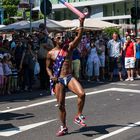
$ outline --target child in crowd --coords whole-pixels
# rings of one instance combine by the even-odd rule
[[[4,78],[3,65],[2,60],[3,62],[3,56],[4,55],[0,54],[0,94],[3,94],[3,90],[4,82]]]
[[[10,88],[11,84],[10,86],[11,80],[11,73],[12,75],[11,67],[10,54],[6,53],[5,52],[3,60],[3,64],[4,76],[5,76],[4,79],[4,93],[8,94],[12,94],[10,92]]]

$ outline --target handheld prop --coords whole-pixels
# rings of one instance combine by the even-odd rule
[[[76,8],[72,5],[64,0],[58,0],[63,4],[74,13],[80,17],[80,18],[84,18],[85,16],[86,15],[81,12]]]

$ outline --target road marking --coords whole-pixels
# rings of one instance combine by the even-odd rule
[[[139,84],[134,84],[122,83],[111,83],[109,84],[113,85],[126,86],[139,86]]]
[[[138,122],[137,122],[133,124],[127,126],[117,130],[110,133],[97,138],[91,140],[103,140],[110,137],[118,134],[130,129],[139,125],[140,125],[140,121]]]
[[[140,90],[127,89],[121,88],[112,88],[112,91],[125,92],[132,93],[136,93],[140,94]]]
[[[16,111],[25,109],[33,107],[42,105],[51,103],[56,102],[56,99],[53,99],[49,100],[37,103],[28,105],[27,106],[23,106],[16,108],[6,110],[0,111],[0,113],[6,113]],[[89,95],[99,94],[100,93],[111,91],[111,88],[108,89],[97,91],[86,93],[87,97]],[[66,99],[70,99],[78,97],[76,96],[78,95],[73,95],[71,96],[67,96]]]
[[[4,130],[0,131],[0,136],[8,137],[22,132],[35,128],[40,126],[46,124],[56,121],[58,119],[54,119],[50,120],[42,122],[31,124],[23,126],[16,127]]]
[[[140,95],[140,90],[125,89],[123,88],[110,88],[106,89],[97,91],[91,92],[86,93],[86,96],[93,95],[106,92],[113,91],[123,92],[134,93],[139,93]],[[6,113],[16,111],[25,109],[38,106],[51,103],[56,102],[56,99],[53,99],[49,100],[33,104],[28,105],[26,106],[22,106],[17,108],[9,109],[1,111],[0,112],[1,113]],[[78,98],[77,97],[77,95],[73,95],[71,96],[67,96],[66,99]]]

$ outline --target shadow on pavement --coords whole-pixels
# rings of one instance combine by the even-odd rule
[[[12,128],[19,129],[17,127],[9,123],[10,124],[0,124],[0,131],[1,131],[7,130]]]
[[[81,128],[78,130],[74,130],[76,131],[69,133],[71,134],[80,133],[94,131],[95,133],[82,134],[89,137],[92,137],[94,135],[104,134],[108,134],[110,132],[108,131],[107,130],[107,129],[115,127],[124,127],[122,125],[110,124],[109,125],[105,125],[95,126],[89,126]]]
[[[129,125],[135,125],[134,127],[140,127],[140,125],[136,125],[134,123],[130,123],[126,125],[109,124],[107,125],[91,126],[84,127],[74,131],[74,132],[69,133],[69,135],[79,133],[83,133],[85,134],[81,134],[88,137],[92,137],[96,135],[107,134],[111,133],[106,129],[108,129],[116,127],[114,128],[118,127],[122,127],[120,128],[125,127]],[[88,133],[84,133],[86,132],[88,132]]]
[[[13,120],[20,120],[29,118],[33,118],[35,116],[31,113],[22,114],[14,113],[0,113],[0,120],[6,121]],[[0,125],[0,129],[1,131],[1,127]]]

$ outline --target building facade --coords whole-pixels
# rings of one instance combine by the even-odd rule
[[[66,1],[72,3],[72,5],[79,9],[81,11],[83,11],[84,8],[87,8],[89,12],[89,13],[88,17],[102,20],[108,21],[119,24],[131,24],[131,20],[130,11],[132,10],[130,10],[134,5],[134,0],[68,0]],[[51,0],[51,1],[53,5],[53,11],[51,15],[51,18],[55,20],[73,19],[77,18],[78,17],[74,14],[57,0]],[[140,0],[137,0],[137,5],[140,6]],[[38,7],[34,8],[39,10],[39,5]]]

